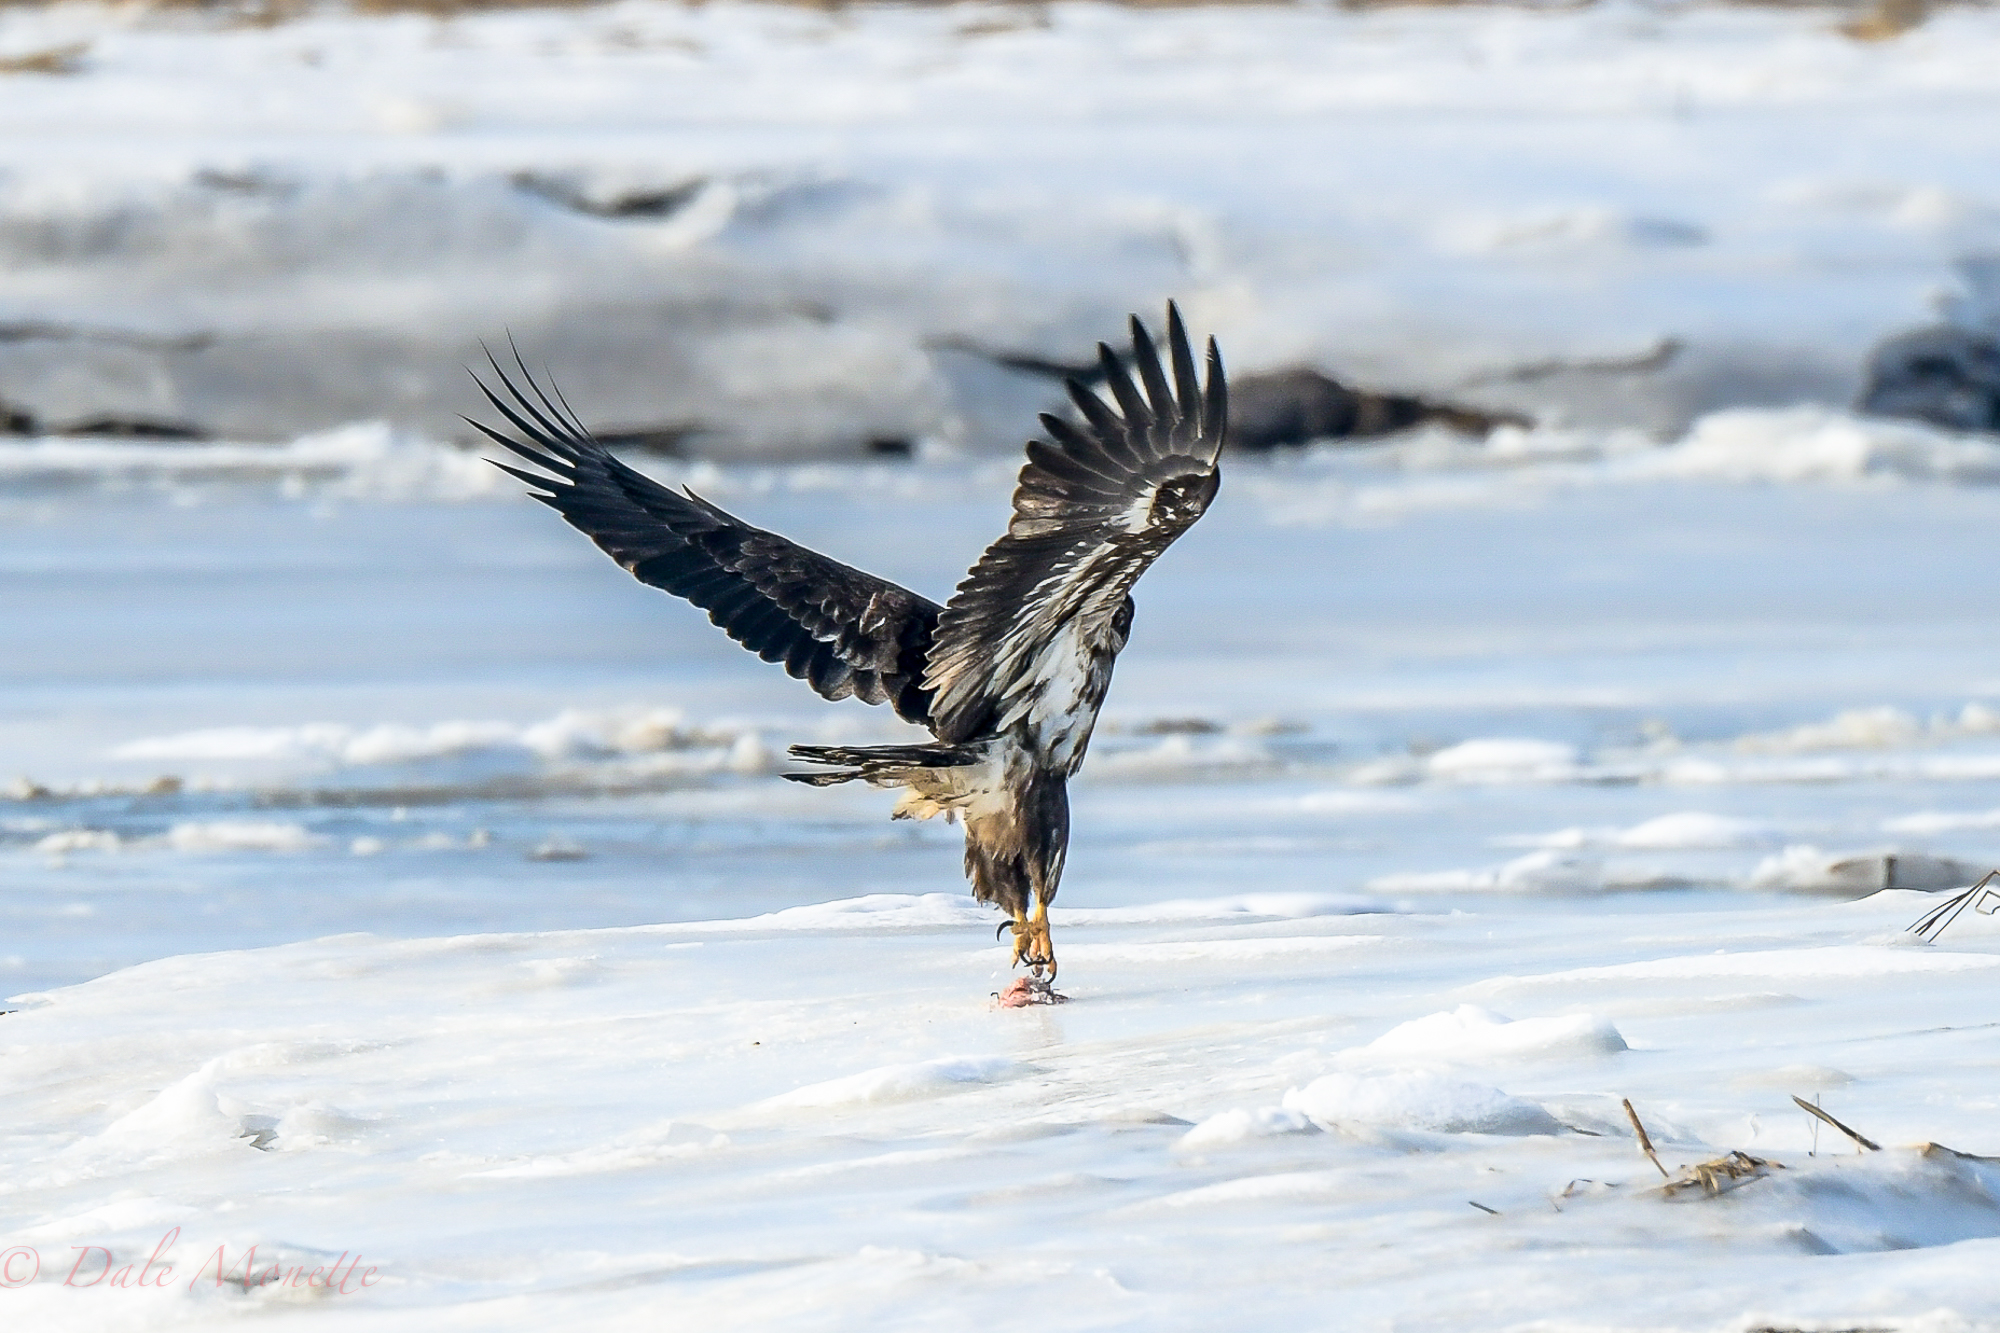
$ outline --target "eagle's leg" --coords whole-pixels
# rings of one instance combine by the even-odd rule
[[[1058,971],[1050,933],[1049,906],[1059,886],[1066,857],[1069,829],[1066,779],[1058,773],[1038,772],[1022,794],[1021,806],[1028,831],[1026,869],[1034,905],[1017,930],[1015,962],[1027,964],[1032,975],[1051,985]]]
[[[1053,983],[1057,970],[1050,932],[1046,903],[1037,898],[1032,911],[1022,911],[1012,922],[1015,938],[1013,954],[1013,966],[1027,965],[1032,975]]]
[[[1062,776],[1034,770],[1031,765],[998,809],[967,811],[965,867],[978,901],[996,904],[1009,915],[999,930],[1013,932],[1012,966],[1027,966],[1036,985],[1045,991],[1057,972],[1047,910],[1059,883],[1068,841],[1067,803]]]

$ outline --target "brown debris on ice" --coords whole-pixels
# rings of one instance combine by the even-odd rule
[[[995,993],[997,1008],[1015,1008],[1066,1003],[1069,997],[1054,990],[1051,983],[1041,978],[1019,977],[1002,991]]]
[[[1670,1197],[1685,1191],[1698,1189],[1710,1198],[1722,1194],[1783,1168],[1780,1164],[1752,1156],[1739,1150],[1734,1150],[1722,1156],[1683,1169],[1682,1175],[1660,1187],[1661,1192]]]

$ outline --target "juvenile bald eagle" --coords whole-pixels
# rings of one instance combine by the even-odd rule
[[[1046,914],[1060,883],[1069,836],[1066,780],[1079,769],[1135,610],[1130,591],[1146,568],[1203,514],[1216,494],[1227,413],[1224,371],[1211,338],[1203,385],[1177,308],[1168,306],[1167,368],[1138,318],[1131,319],[1133,375],[1107,345],[1098,349],[1113,407],[1074,379],[1067,386],[1079,420],[1041,415],[1045,437],[1029,441],[1007,532],[989,547],[944,606],[745,523],[688,491],[672,492],[617,460],[517,362],[519,385],[495,362],[505,397],[481,383],[487,399],[525,439],[470,423],[541,472],[499,464],[640,580],[693,602],[732,638],[832,700],[857,697],[930,729],[933,743],[863,747],[792,746],[793,757],[823,768],[784,776],[817,786],[857,780],[904,791],[893,817],[963,817],[966,870],[977,900],[1002,907],[1014,935],[1013,962],[1052,982],[1057,967]]]

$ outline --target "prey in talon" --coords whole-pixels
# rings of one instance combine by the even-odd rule
[[[816,787],[857,780],[902,792],[891,817],[963,820],[966,873],[976,898],[1006,912],[1014,965],[1029,970],[999,997],[1004,1006],[1054,1002],[1057,961],[1047,913],[1060,885],[1070,833],[1066,781],[1079,770],[1135,612],[1130,590],[1155,559],[1205,512],[1217,493],[1227,416],[1225,377],[1213,338],[1199,367],[1177,308],[1168,306],[1164,362],[1150,332],[1134,317],[1128,362],[1099,344],[1106,398],[1073,379],[1066,385],[1076,416],[1043,415],[1019,476],[1008,526],[943,605],[745,523],[688,490],[672,491],[622,463],[587,431],[559,394],[540,386],[516,354],[513,374],[493,361],[499,385],[480,388],[517,435],[470,423],[537,470],[499,464],[638,579],[694,603],[733,639],[832,701],[856,697],[930,730],[930,742],[871,746],[792,746],[791,756],[816,768],[783,776]]]
[[[1036,977],[1017,977],[1005,990],[993,993],[997,1006],[1003,1008],[1018,1008],[1066,1003],[1068,997],[1054,990],[1053,985],[1048,979]]]

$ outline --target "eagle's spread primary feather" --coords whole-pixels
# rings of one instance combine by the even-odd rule
[[[1216,493],[1228,410],[1224,375],[1214,341],[1208,342],[1204,383],[1177,309],[1168,307],[1167,366],[1140,321],[1132,319],[1131,371],[1106,344],[1098,347],[1110,404],[1073,379],[1067,386],[1079,419],[1042,415],[1045,437],[1029,442],[1007,532],[987,549],[944,606],[749,525],[688,491],[670,491],[616,459],[514,358],[520,384],[493,361],[504,395],[482,384],[487,400],[525,439],[470,423],[541,472],[500,464],[637,578],[695,603],[735,640],[827,697],[889,703],[899,716],[932,730],[935,745],[792,748],[794,756],[829,767],[789,778],[821,785],[855,779],[907,789],[896,816],[962,815],[966,823],[966,867],[977,897],[1007,909],[1016,928],[1016,960],[1053,969],[1045,912],[1059,882],[1069,835],[1065,781],[1080,765],[1132,617],[1131,589],[1145,569],[1204,512]]]

